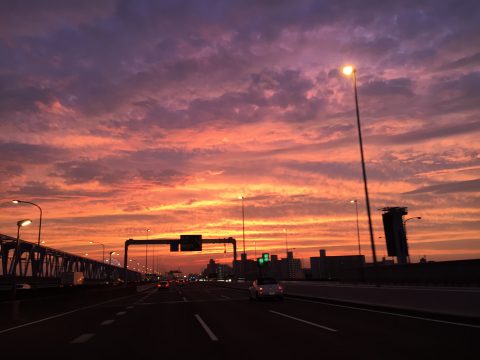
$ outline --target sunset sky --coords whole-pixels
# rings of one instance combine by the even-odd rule
[[[36,241],[39,211],[32,206],[11,204],[12,199],[32,201],[43,207],[42,238],[52,247],[101,260],[101,247],[89,245],[88,240],[104,243],[107,251],[118,250],[123,264],[123,242],[129,238],[143,239],[150,227],[149,238],[178,238],[180,234],[199,234],[213,238],[234,236],[242,249],[242,210],[240,196],[245,196],[245,230],[248,255],[253,258],[255,240],[258,252],[285,254],[285,230],[296,257],[307,259],[324,247],[329,255],[357,255],[355,206],[349,200],[358,198],[362,251],[371,260],[352,83],[340,70],[342,65],[353,64],[358,70],[358,90],[377,257],[386,255],[380,207],[407,206],[411,217],[422,216],[407,223],[412,262],[426,254],[428,260],[480,258],[480,1],[390,1],[202,1],[122,1],[0,1],[0,233],[16,237],[16,220],[31,218],[35,223],[21,231],[25,240]],[[221,262],[231,261],[231,247],[208,245],[203,252],[170,254],[165,247],[156,247],[161,271],[179,267],[185,271],[199,271],[211,257]],[[144,247],[132,250],[132,257],[144,262]]]

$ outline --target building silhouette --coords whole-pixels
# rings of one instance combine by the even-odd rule
[[[203,270],[202,274],[206,277],[212,279],[212,278],[217,279],[222,279],[222,280],[230,278],[233,276],[233,268],[225,264],[220,264],[216,263],[214,259],[210,259],[209,263],[208,263],[206,268]]]
[[[319,257],[310,257],[311,271],[312,279],[337,279],[342,278],[344,272],[354,269],[361,270],[365,265],[365,259],[364,255],[353,255],[331,256],[326,256],[326,250],[322,249],[321,248]]]
[[[270,256],[270,261],[260,267],[257,260],[248,260],[246,254],[242,254],[240,261],[234,261],[234,272],[237,278],[242,278],[248,280],[252,280],[259,277],[273,277],[273,278],[286,280],[301,279],[305,277],[301,264],[301,260],[293,257],[293,252],[289,251],[286,258],[279,259],[278,255],[272,254]]]

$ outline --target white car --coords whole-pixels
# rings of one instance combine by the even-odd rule
[[[275,298],[283,301],[283,288],[275,279],[271,278],[260,278],[255,280],[249,288],[250,299],[254,299],[258,300],[266,298]]]

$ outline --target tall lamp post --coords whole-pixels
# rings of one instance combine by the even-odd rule
[[[357,71],[354,67],[350,66],[344,66],[342,72],[347,76],[353,76],[353,82],[356,111],[357,122],[359,142],[360,149],[363,178],[365,193],[367,213],[368,215],[369,229],[370,237],[372,252],[372,256],[374,265],[377,265],[377,262],[372,224],[369,198],[368,191],[367,178],[365,164],[362,138],[360,118],[358,100],[356,75]]]
[[[405,235],[406,240],[407,240],[407,230],[406,225],[407,221],[414,220],[414,219],[418,219],[419,220],[423,218],[421,217],[412,217],[404,220],[403,223]],[[410,256],[408,252],[408,261],[410,264]],[[406,241],[407,244],[407,251],[408,249],[408,241]]]
[[[354,203],[355,204],[356,214],[356,222],[357,232],[358,248],[359,256],[361,256],[361,250],[360,239],[359,224],[358,207],[358,201],[354,199],[355,200],[351,200],[350,203]]]
[[[15,257],[17,257],[19,262],[21,262],[20,249],[20,228],[29,225],[33,222],[29,219],[25,219],[17,222],[17,235],[16,244]],[[12,263],[11,271],[12,281],[12,300],[16,300],[16,264],[14,260]]]
[[[243,252],[245,255],[245,218],[244,205],[244,201],[245,197],[242,195],[243,196],[239,196],[239,198],[242,202],[242,229],[243,247]]]
[[[32,205],[38,208],[40,212],[39,224],[38,239],[38,246],[40,246],[41,242],[41,235],[42,217],[42,210],[40,206],[32,202],[25,201],[19,200],[13,200],[12,203],[17,204],[21,203],[28,204]]]
[[[147,272],[148,266],[148,244],[146,244],[145,261],[145,266]],[[148,242],[149,236],[150,229],[146,229],[146,236]]]
[[[90,244],[97,244],[102,246],[102,263],[105,263],[105,245],[102,243],[93,241],[89,241]]]
[[[246,278],[246,261],[245,242],[245,218],[244,205],[244,201],[245,197],[242,195],[243,196],[239,196],[239,198],[242,202],[242,228],[243,248],[243,254],[242,258],[243,268],[243,273],[245,280]]]

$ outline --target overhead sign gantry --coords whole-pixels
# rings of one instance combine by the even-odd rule
[[[233,245],[233,260],[237,261],[237,252],[236,241],[233,237],[213,239],[203,239],[201,235],[180,235],[180,239],[149,239],[139,240],[129,239],[125,241],[124,262],[125,279],[127,279],[128,251],[128,247],[131,245],[170,245],[170,252],[187,251],[202,251],[203,244],[225,244],[229,243]]]

